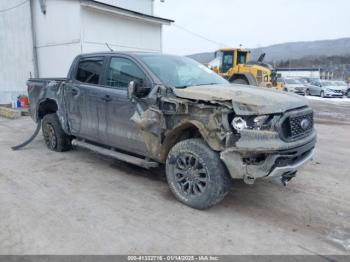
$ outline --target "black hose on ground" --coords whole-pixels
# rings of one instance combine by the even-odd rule
[[[22,143],[16,146],[11,147],[13,151],[14,150],[18,150],[24,147],[33,141],[34,139],[38,134],[40,130],[41,126],[41,120],[39,119],[37,123],[37,125],[36,129],[34,133],[29,139]]]

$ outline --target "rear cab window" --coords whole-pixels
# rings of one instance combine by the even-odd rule
[[[91,84],[95,84],[95,85],[99,84],[103,71],[104,57],[84,57],[79,60],[76,73],[75,79],[80,82],[85,83]]]

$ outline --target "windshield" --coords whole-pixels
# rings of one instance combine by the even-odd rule
[[[333,86],[335,85],[331,82],[327,81],[323,81],[322,84],[324,86]]]
[[[298,80],[292,79],[285,79],[285,82],[288,84],[299,84],[300,82]]]
[[[337,82],[334,83],[338,86],[347,86],[347,84],[345,82],[341,81]]]
[[[229,82],[212,71],[208,68],[197,62],[189,58],[177,56],[165,55],[141,55],[140,58],[148,67],[164,84],[168,86],[180,88],[184,88],[190,86],[202,85],[223,84],[228,84]]]

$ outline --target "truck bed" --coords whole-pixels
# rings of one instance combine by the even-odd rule
[[[35,122],[37,121],[39,112],[37,111],[39,110],[38,106],[42,101],[50,99],[56,101],[57,105],[62,100],[62,96],[59,91],[61,90],[62,84],[64,84],[67,78],[30,78],[27,82],[28,93],[29,101],[30,106],[29,107],[30,116],[32,117]]]

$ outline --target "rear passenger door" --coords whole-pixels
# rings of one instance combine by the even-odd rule
[[[136,105],[128,99],[127,92],[128,85],[132,81],[137,81],[144,84],[150,84],[151,83],[142,69],[137,63],[128,57],[120,56],[113,56],[108,59],[104,84],[104,93],[110,98],[110,102],[108,102],[106,114],[106,134],[108,145],[141,155],[146,155],[147,149],[139,128],[134,123],[131,119],[136,110]]]
[[[70,128],[71,133],[76,136],[98,142],[103,142],[105,138],[104,129],[105,131],[106,104],[103,99],[104,97],[100,87],[104,70],[106,58],[102,56],[94,56],[90,57],[84,57],[79,60],[77,65],[73,74],[74,76],[72,81],[67,83],[64,96],[66,104],[68,124]]]

